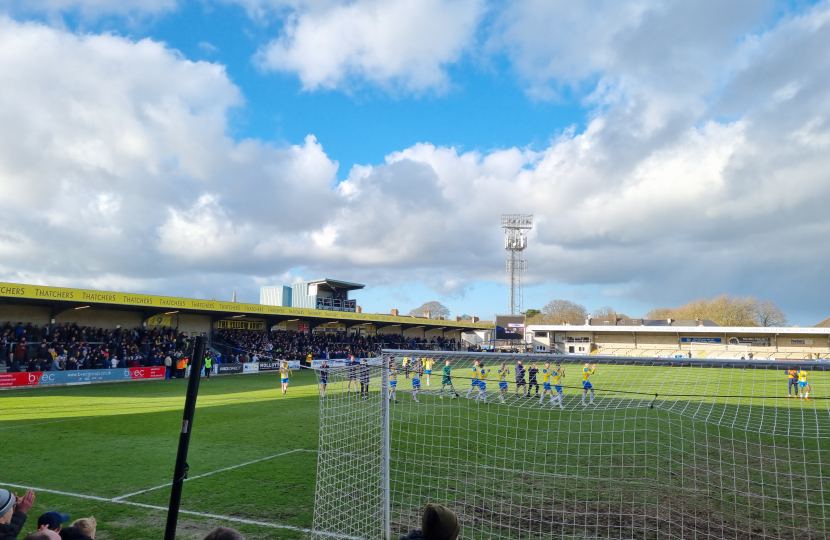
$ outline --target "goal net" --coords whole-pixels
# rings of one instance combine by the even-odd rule
[[[692,358],[701,359],[709,358],[718,359],[748,359],[749,350],[747,345],[715,343],[691,342],[690,349]]]
[[[597,538],[597,539],[830,539],[830,410],[826,390],[830,363],[798,362],[807,372],[811,390],[807,401],[788,397],[786,369],[794,369],[794,362],[383,351],[382,365],[371,366],[367,395],[349,391],[349,368],[329,369],[325,396],[320,401],[320,450],[312,538],[396,538],[420,527],[420,516],[426,502],[442,503],[456,512],[461,522],[461,539],[506,539]],[[561,362],[562,409],[546,395],[541,400],[535,386],[520,388],[517,396],[515,372],[520,359],[528,382],[533,364],[541,371],[546,361]],[[435,360],[429,383],[421,376],[421,391],[413,399],[411,368],[408,380],[402,366],[404,357]],[[478,388],[470,392],[474,360],[481,360],[488,371],[483,395]],[[447,359],[452,369],[452,383],[460,397],[453,399],[448,387],[442,391],[441,369]],[[396,402],[384,399],[391,388],[384,365],[397,364]],[[583,362],[597,363],[590,377],[595,395],[583,394]],[[509,384],[502,403],[498,372],[503,361],[510,372],[505,381]],[[540,396],[544,388],[543,373],[535,374]]]

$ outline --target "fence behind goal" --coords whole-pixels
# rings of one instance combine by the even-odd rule
[[[395,538],[419,526],[422,509],[426,502],[444,503],[459,515],[463,539],[540,539],[545,538],[660,539],[830,539],[830,410],[827,397],[828,365],[820,362],[720,361],[708,359],[662,359],[404,351],[384,351],[381,365],[370,366],[369,393],[348,392],[350,368],[330,368],[326,396],[320,400],[320,450],[313,527],[314,538]],[[515,366],[520,359],[527,370],[535,363],[540,371],[546,361],[559,362],[564,370],[562,407],[536,395],[536,387],[516,393]],[[413,398],[411,376],[402,368],[403,358],[434,360],[429,385],[424,374],[417,403]],[[789,397],[786,369],[806,369],[811,389],[808,401]],[[486,382],[487,404],[471,388],[472,365],[477,358],[490,370]],[[587,361],[598,364],[590,380],[595,390],[594,405],[583,404],[583,364]],[[457,398],[441,385],[444,361],[449,360]],[[390,389],[388,365],[397,365],[396,403],[383,399]],[[502,404],[497,371],[506,363],[508,388]],[[536,377],[541,395],[543,384],[541,372]]]

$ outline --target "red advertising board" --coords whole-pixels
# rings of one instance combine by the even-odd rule
[[[33,386],[37,386],[42,375],[42,372],[34,372],[30,373],[24,372],[22,373],[0,373],[0,388],[7,387]]]
[[[156,367],[148,367],[130,368],[130,373],[131,379],[146,379],[165,378],[165,367],[154,366]]]

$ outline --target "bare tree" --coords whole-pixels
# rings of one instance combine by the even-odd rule
[[[594,318],[606,318],[611,319],[615,317],[620,318],[628,318],[625,314],[619,313],[613,308],[609,306],[605,306],[597,309],[592,312],[591,315]]]
[[[450,314],[450,310],[438,301],[429,301],[419,307],[414,309],[409,312],[409,315],[419,317],[423,317],[429,311],[429,317],[436,319],[440,317],[448,318]]]
[[[773,302],[761,302],[752,296],[742,297],[724,294],[711,299],[700,298],[684,305],[673,308],[657,308],[650,311],[646,317],[657,319],[671,318],[676,319],[709,319],[723,326],[782,326],[787,324],[787,318]]]
[[[777,305],[770,301],[765,301],[758,304],[757,317],[757,322],[759,326],[768,327],[781,327],[789,325],[787,317],[780,309]]]
[[[543,307],[542,311],[544,324],[562,324],[566,322],[583,322],[588,314],[587,309],[583,306],[567,300],[556,299],[551,301]]]

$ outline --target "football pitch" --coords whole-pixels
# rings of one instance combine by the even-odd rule
[[[98,539],[157,539],[163,536],[186,390],[186,380],[173,379],[137,383],[101,384],[0,392],[0,455],[5,456],[0,469],[0,486],[22,494],[26,486],[36,489],[36,501],[21,537],[35,528],[38,514],[55,509],[77,518],[95,516],[98,521]],[[318,428],[318,400],[316,374],[305,369],[295,374],[287,397],[281,394],[279,374],[233,375],[202,379],[188,457],[189,479],[184,483],[178,537],[200,539],[212,528],[219,525],[233,526],[249,538],[305,538],[312,519],[317,462]]]
[[[732,532],[745,526],[757,528],[757,538],[828,538],[829,505],[824,502],[829,480],[827,372],[812,372],[814,402],[780,399],[787,389],[782,371],[605,365],[597,371],[597,406],[582,407],[576,380],[567,380],[565,411],[530,398],[514,397],[512,382],[506,404],[497,404],[497,383],[488,384],[490,404],[438,396],[441,376],[434,376],[415,404],[410,394],[411,384],[402,374],[398,377],[398,404],[390,405],[392,531],[399,535],[418,522],[419,507],[428,499],[448,503],[460,513],[463,538],[678,538],[678,531],[693,531],[698,538],[754,538]],[[373,493],[380,415],[379,368],[373,368],[371,397],[366,401],[345,393],[345,371],[334,369],[323,411],[324,446],[320,448],[320,407],[316,375],[308,369],[295,373],[287,396],[281,395],[278,373],[202,378],[189,454],[189,480],[184,483],[178,537],[197,540],[218,524],[234,527],[250,538],[311,538],[319,457],[322,461],[323,512],[317,518],[318,529],[344,535],[370,538],[380,507]],[[96,516],[101,539],[151,539],[162,538],[186,390],[185,379],[0,391],[0,486],[21,492],[32,486],[38,495],[25,531],[33,530],[37,514],[54,509],[79,517]],[[456,381],[463,396],[470,385],[459,362]],[[366,524],[350,522],[361,507],[367,514]],[[685,519],[681,530],[671,524]]]

